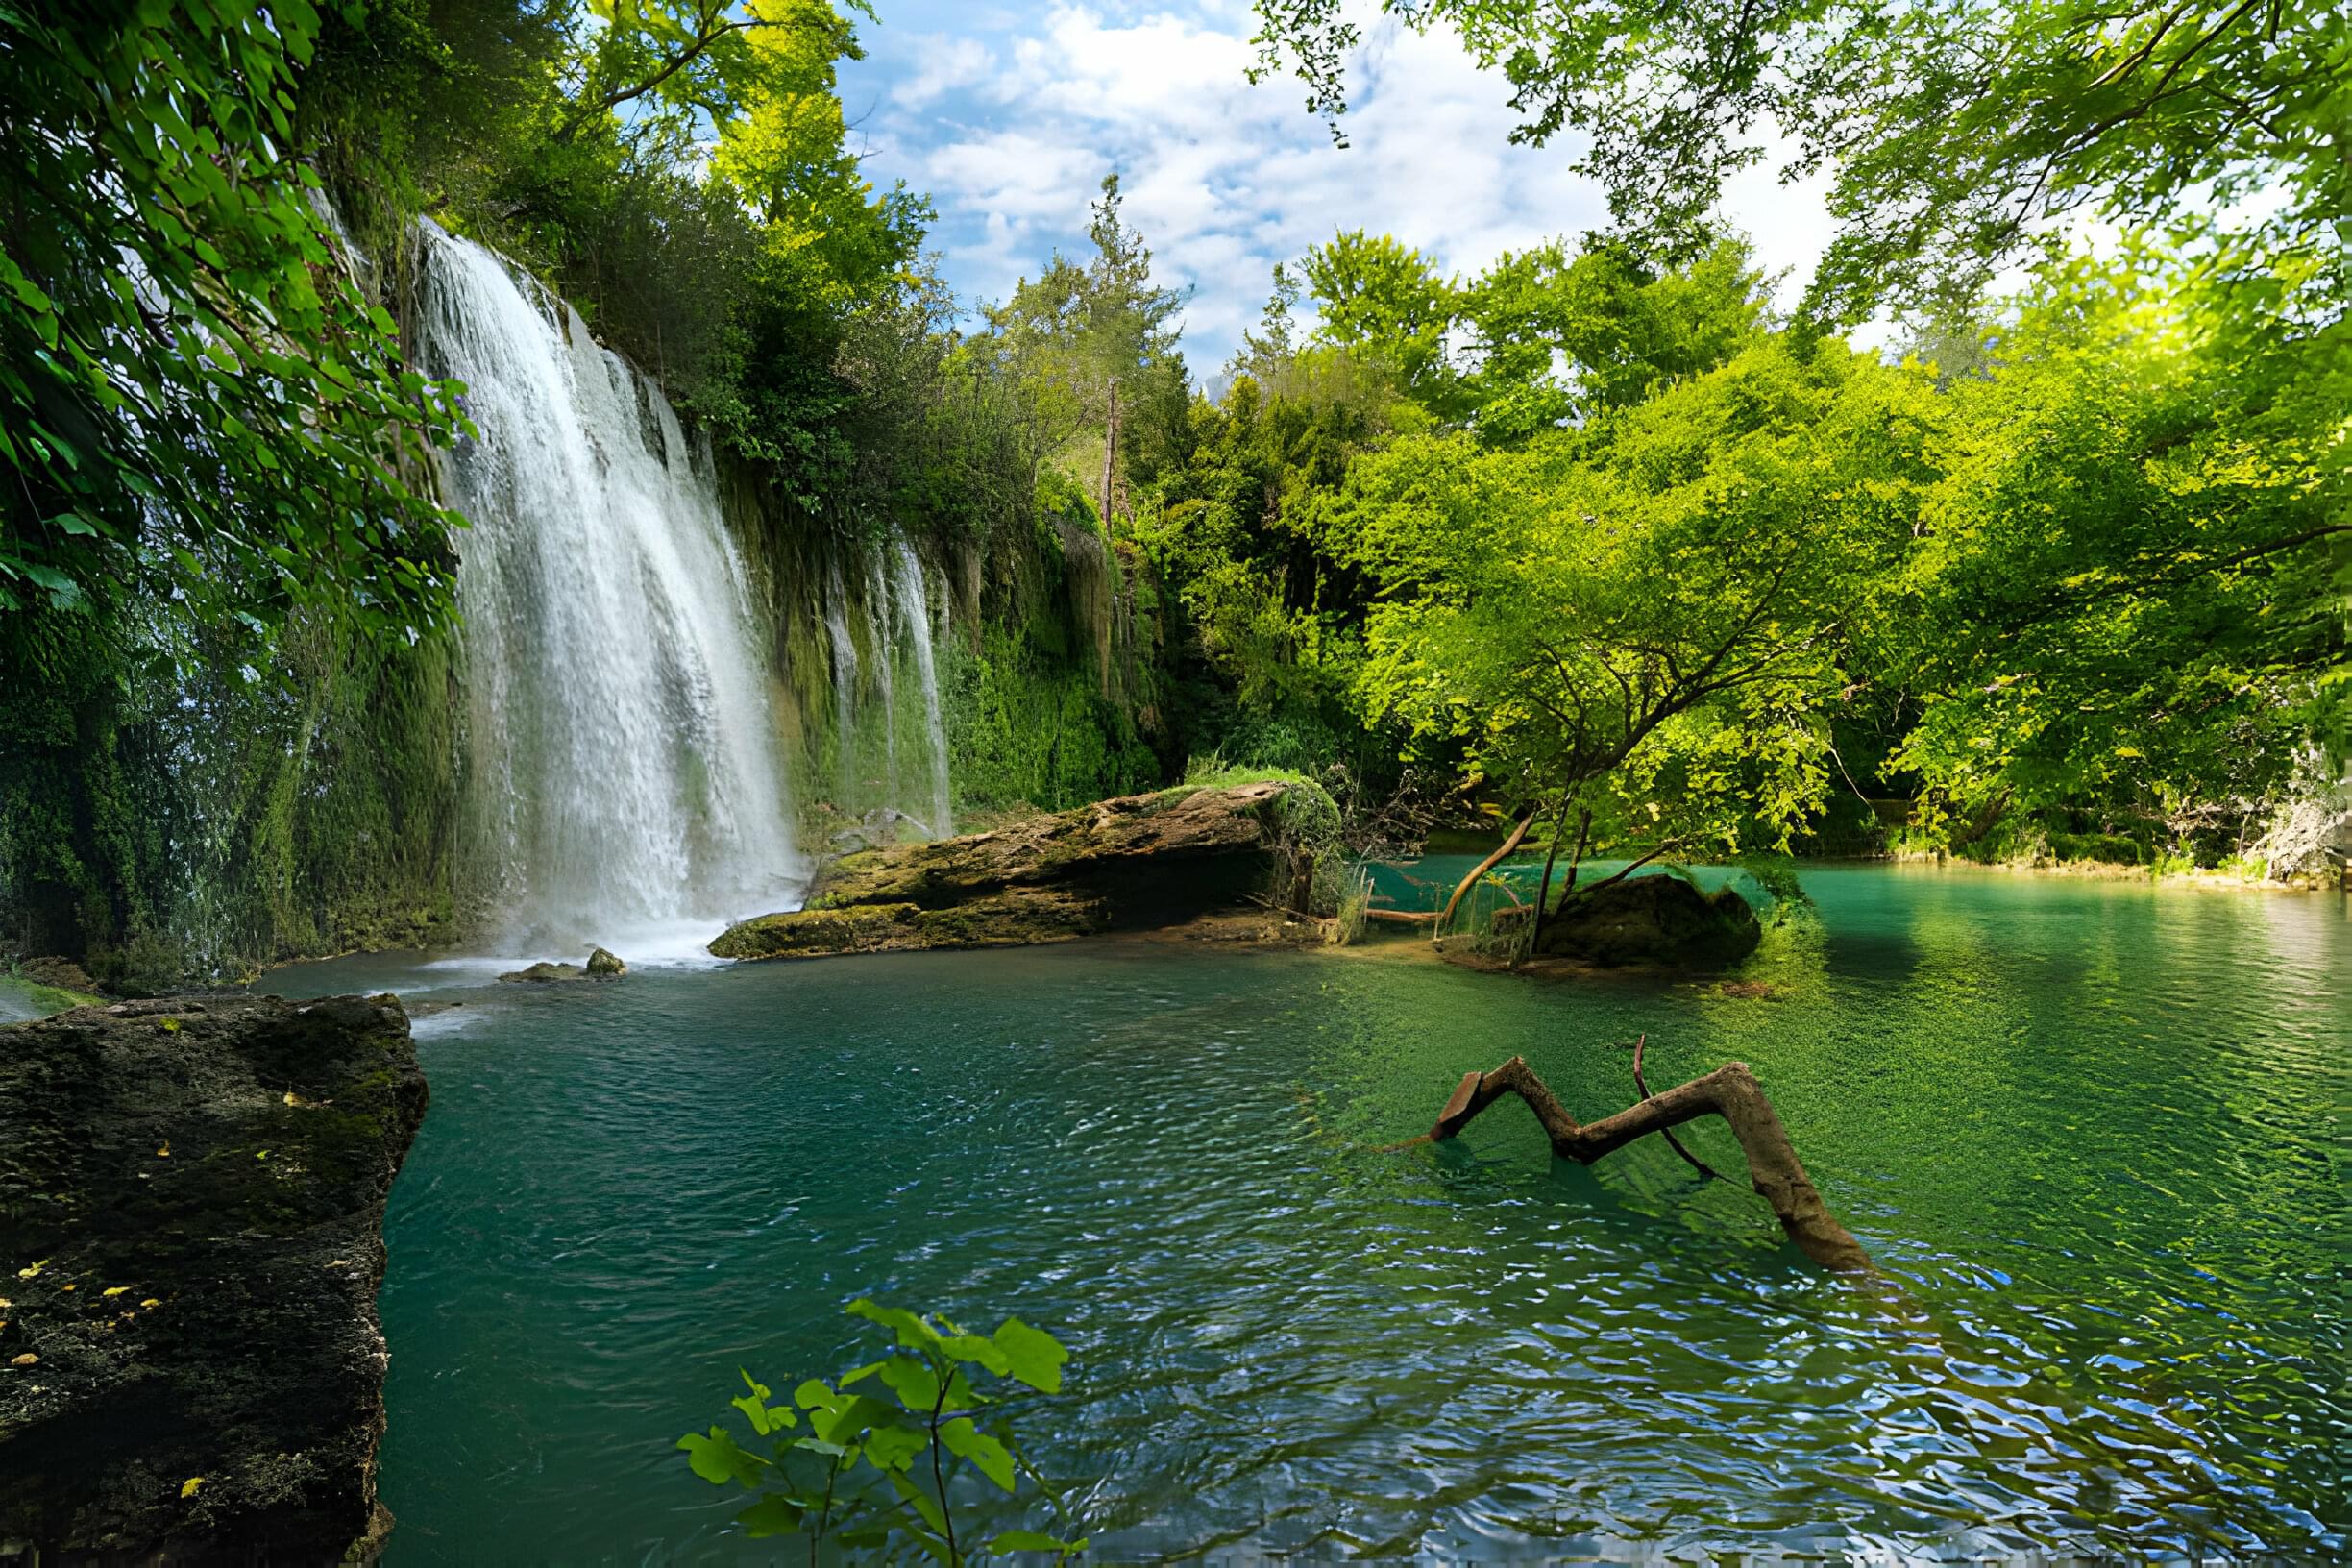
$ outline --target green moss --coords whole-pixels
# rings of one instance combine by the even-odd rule
[[[347,630],[299,618],[266,636],[237,630],[174,647],[131,647],[95,636],[42,668],[0,668],[12,701],[0,724],[0,920],[28,953],[68,955],[108,987],[136,995],[177,989],[192,976],[237,976],[272,960],[428,941],[449,928],[456,902],[453,675],[449,646],[430,637],[415,647],[360,645]]]
[[[951,769],[960,810],[997,811],[1025,805],[1057,811],[1151,788],[1164,778],[1162,759],[1140,734],[1129,706],[1105,696],[1091,656],[1044,648],[1035,627],[1017,630],[993,623],[985,629],[979,651],[958,647],[943,662],[943,703],[949,735]]]

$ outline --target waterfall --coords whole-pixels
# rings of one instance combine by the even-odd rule
[[[854,607],[865,632],[869,660],[862,664],[849,621],[852,610],[839,552],[828,559],[824,619],[832,648],[834,718],[841,757],[841,812],[853,818],[878,806],[934,838],[953,833],[949,765],[937,671],[936,641],[944,636],[944,612],[935,625],[924,568],[903,533],[894,529],[888,541],[865,551],[864,593]],[[911,675],[913,692],[919,699],[924,768],[919,799],[909,799],[900,756],[902,739],[912,739],[916,715],[901,714],[902,674]],[[880,764],[881,778],[861,777],[860,759]],[[870,679],[871,702],[861,697],[861,673]]]
[[[793,904],[802,884],[767,696],[762,638],[744,566],[723,524],[709,454],[691,444],[659,386],[592,340],[580,316],[484,248],[420,225],[422,349],[433,374],[460,379],[475,431],[446,460],[449,498],[474,524],[458,542],[473,835],[513,938],[561,950],[624,941],[628,930],[717,921]]]
[[[894,810],[901,810],[897,758],[897,713],[894,687],[895,651],[892,634],[894,617],[889,584],[878,557],[870,559],[869,589],[866,600],[869,628],[876,648],[875,674],[879,692],[884,745],[887,804]]]
[[[823,614],[831,648],[834,705],[839,756],[839,795],[836,808],[843,813],[853,812],[856,794],[855,727],[857,679],[859,669],[855,644],[848,627],[845,586],[837,555],[828,560],[826,600]]]
[[[930,771],[927,822],[934,838],[953,833],[947,750],[937,680],[933,638],[924,576],[919,561],[903,535],[894,539],[899,592],[898,603],[905,618],[923,700]]]

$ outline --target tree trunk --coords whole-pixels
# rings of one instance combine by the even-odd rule
[[[1100,492],[1102,524],[1107,538],[1112,530],[1115,471],[1119,429],[1118,384],[1115,380],[1110,381],[1106,429],[1106,449]]]
[[[1540,943],[1548,903],[1548,891],[1559,839],[1564,828],[1569,796],[1564,794],[1560,821],[1556,830],[1539,887],[1529,947],[1530,957],[1540,953]],[[1579,832],[1563,897],[1573,892],[1589,827],[1590,808],[1580,808]]]
[[[1775,1110],[1745,1064],[1732,1063],[1590,1125],[1577,1124],[1522,1057],[1514,1056],[1490,1072],[1465,1074],[1424,1140],[1441,1141],[1452,1138],[1503,1094],[1516,1094],[1537,1115],[1556,1156],[1588,1164],[1642,1137],[1714,1114],[1725,1118],[1742,1146],[1755,1190],[1767,1199],[1787,1235],[1819,1264],[1841,1271],[1876,1272],[1860,1244],[1834,1217],[1811,1183]]]
[[[1536,810],[1531,807],[1502,845],[1464,878],[1457,888],[1445,906],[1436,926],[1439,933],[1449,929],[1457,907],[1472,887],[1496,865],[1516,849],[1527,834],[1535,819]]]

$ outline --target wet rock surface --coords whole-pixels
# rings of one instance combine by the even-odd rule
[[[970,836],[853,852],[824,868],[803,910],[759,917],[731,927],[709,945],[715,956],[741,959],[1053,943],[1104,932],[1163,929],[1238,908],[1286,909],[1308,916],[1327,916],[1336,904],[1335,809],[1312,785],[1278,780],[1233,786],[1175,790],[1112,799]]]
[[[380,1227],[385,1197],[426,1110],[427,1089],[398,999],[381,995],[294,1003],[276,998],[164,998],[77,1010],[0,1031],[0,1559],[29,1544],[39,1562],[332,1563],[389,1526],[374,1493],[386,1353],[375,1306],[385,1262]]]

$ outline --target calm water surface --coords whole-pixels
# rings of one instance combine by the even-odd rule
[[[1811,870],[1820,927],[1775,934],[1749,971],[1781,995],[1739,1001],[1701,984],[1618,979],[1567,984],[1469,974],[1389,950],[1267,956],[1117,944],[648,972],[601,987],[481,987],[482,969],[360,960],[278,975],[285,991],[430,986],[467,1005],[418,1024],[434,1103],[390,1204],[383,1313],[392,1350],[381,1493],[399,1518],[390,1563],[750,1563],[802,1560],[797,1544],[749,1543],[670,1445],[723,1414],[739,1363],[776,1384],[865,1360],[841,1307],[859,1293],[989,1323],[1017,1312],[1073,1345],[1073,1390],[1023,1423],[1056,1474],[1088,1479],[1095,1539],[1113,1560],[1407,1555],[1456,1560],[1776,1555],[2339,1557],[2346,1548],[2346,1194],[2337,1136],[2352,1034],[2352,927],[2343,899],[1860,867]],[[1654,1088],[1740,1058],[1756,1067],[1825,1196],[1902,1286],[1893,1302],[1810,1268],[1744,1185],[1703,1184],[1654,1139],[1588,1169],[1554,1164],[1531,1117],[1506,1104],[1449,1147],[1372,1152],[1427,1127],[1458,1075],[1523,1051],[1573,1109],[1597,1116],[1628,1102],[1630,1040],[1646,1030]],[[1719,1168],[1739,1169],[1736,1144],[1714,1123],[1689,1137]]]

